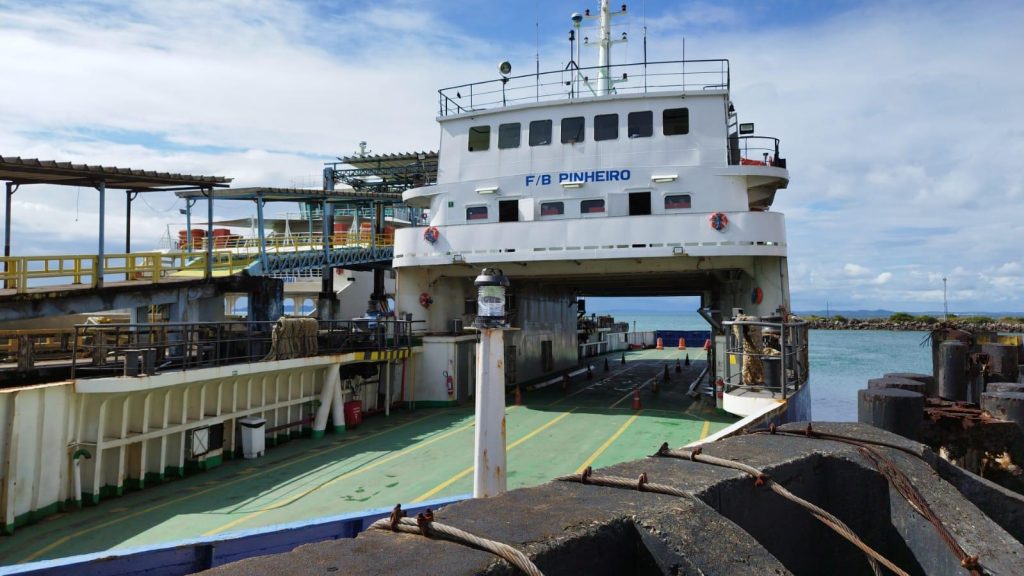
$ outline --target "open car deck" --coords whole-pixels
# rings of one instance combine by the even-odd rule
[[[318,440],[296,439],[272,449],[261,460],[230,460],[223,466],[81,509],[59,514],[0,539],[0,563],[5,565],[102,551],[158,545],[344,513],[469,494],[472,486],[474,407],[468,406],[440,409],[397,409],[388,417],[371,417],[355,430]],[[604,358],[592,358],[593,377],[576,376],[565,391],[560,384],[525,390],[519,407],[510,393],[507,400],[508,489],[533,486],[592,465],[599,468],[653,454],[664,440],[675,446],[698,440],[733,423],[736,419],[688,396],[685,391],[704,366],[703,351],[651,350],[625,353],[627,364],[622,365],[619,353],[609,356],[609,372],[604,370]],[[643,409],[632,410],[633,388],[639,387]],[[676,362],[688,353],[695,363],[676,372]],[[662,380],[667,365],[670,381]]]

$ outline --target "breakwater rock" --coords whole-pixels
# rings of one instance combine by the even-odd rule
[[[959,321],[953,318],[946,322],[919,320],[907,320],[903,321],[884,318],[864,319],[846,318],[840,316],[831,318],[813,317],[805,318],[811,329],[828,330],[876,330],[899,331],[929,331],[940,328],[950,328],[972,332],[1024,333],[1024,322],[1004,321],[978,322],[974,320],[966,321]]]

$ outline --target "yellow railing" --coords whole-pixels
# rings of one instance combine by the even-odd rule
[[[5,289],[23,293],[32,288],[63,285],[95,287],[97,282],[98,255],[60,255],[51,256],[0,257],[0,281]],[[205,276],[206,264],[206,253],[151,253],[115,254],[104,255],[104,276],[119,276],[128,281],[158,282],[163,278],[171,276],[200,277]],[[213,271],[215,276],[233,275],[242,271],[252,263],[257,255],[216,252],[213,257]]]
[[[323,245],[323,237],[321,233],[303,234],[274,235],[266,237],[265,244],[268,253],[272,252],[311,249],[321,249]],[[394,233],[384,233],[373,235],[368,232],[338,232],[330,236],[331,248],[338,248],[360,246],[366,247],[375,244],[382,247],[392,246],[394,242]],[[229,236],[213,237],[213,245],[214,251],[232,250],[244,250],[259,251],[260,242],[258,238],[249,238]],[[207,245],[207,238],[196,238],[193,244],[193,253],[205,252]]]
[[[97,281],[98,255],[54,255],[47,256],[0,257],[0,282],[4,289],[25,293],[31,288],[64,285],[96,287]],[[112,254],[104,255],[104,276],[133,281],[159,282],[163,277],[205,277],[207,252],[197,247],[193,252]],[[219,247],[215,241],[212,266],[213,275],[218,277],[241,273],[259,257],[259,242],[255,239],[238,239],[232,244]],[[267,238],[266,249],[269,254],[323,249],[323,237],[319,234],[299,234]],[[337,233],[330,237],[331,249],[377,246],[385,248],[394,244],[393,234]]]

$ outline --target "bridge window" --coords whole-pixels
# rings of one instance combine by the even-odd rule
[[[653,111],[641,111],[629,113],[627,121],[628,125],[628,138],[652,137],[653,133]]]
[[[571,117],[562,119],[561,124],[561,143],[572,143],[583,142],[585,135],[585,117]]]
[[[488,210],[487,206],[471,206],[466,208],[466,220],[486,220],[488,217]]]
[[[476,126],[470,128],[469,132],[468,147],[468,151],[485,151],[489,149],[490,126]]]
[[[552,124],[552,120],[539,120],[537,121],[532,121],[529,126],[529,146],[549,145],[551,142]]]
[[[564,215],[564,203],[560,201],[558,202],[547,202],[541,203],[541,216],[549,216]]]
[[[608,140],[613,140],[618,138],[618,114],[605,114],[603,115],[596,115],[594,119],[594,137],[595,141]]]
[[[590,199],[581,201],[580,208],[581,214],[586,214],[605,213],[605,201],[602,199]]]
[[[675,195],[665,195],[664,204],[665,209],[687,209],[691,208],[691,197],[687,194],[679,194]]]
[[[689,130],[689,116],[687,108],[678,108],[674,109],[665,109],[663,112],[663,131],[664,135],[677,135],[688,134]]]
[[[502,149],[519,148],[521,139],[521,123],[500,124],[498,135],[498,148]]]

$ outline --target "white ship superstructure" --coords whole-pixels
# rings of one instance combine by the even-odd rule
[[[398,272],[398,310],[426,323],[427,334],[447,332],[453,321],[472,321],[473,277],[484,267],[503,267],[513,284],[513,324],[520,329],[511,340],[508,361],[513,383],[561,370],[577,363],[576,300],[583,295],[698,295],[716,328],[717,376],[725,372],[726,329],[718,322],[735,316],[785,318],[789,307],[784,215],[770,210],[777,190],[787,187],[789,176],[777,139],[753,136],[753,124],[740,124],[731,98],[729,65],[727,60],[676,61],[610,65],[608,2],[601,2],[600,67],[509,77],[506,62],[495,80],[443,89],[439,93],[441,138],[436,185],[410,189],[403,196],[408,205],[430,209],[428,226],[397,231],[394,264]],[[436,346],[459,348],[458,337],[437,336]],[[424,357],[429,357],[432,338],[428,335]]]

